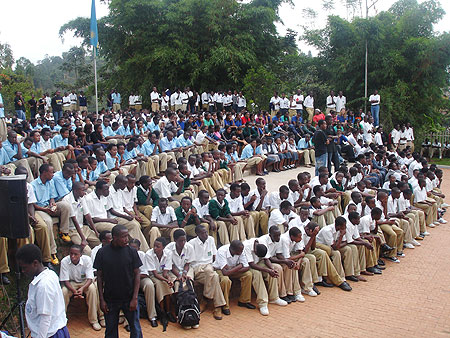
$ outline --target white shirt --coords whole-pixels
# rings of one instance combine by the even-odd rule
[[[387,213],[390,214],[395,214],[399,212],[399,210],[398,199],[394,199],[391,194],[391,196],[388,197],[387,206]]]
[[[281,98],[277,96],[278,97],[273,96],[270,100],[270,103],[272,103],[274,107],[274,110],[278,110],[280,107],[280,100]]]
[[[167,252],[164,250],[160,261],[154,252],[154,249],[150,249],[146,252],[145,257],[145,263],[147,268],[149,272],[155,271],[158,273],[162,273],[163,269],[164,270],[170,271],[172,268],[172,259],[170,256],[170,252],[171,251]]]
[[[339,112],[343,109],[345,109],[346,102],[346,98],[345,96],[339,97],[341,96],[337,96],[336,98],[335,96],[336,110],[338,112]]]
[[[411,205],[410,204],[410,200],[404,198],[403,192],[398,199],[398,208],[400,212],[402,212],[410,209]]]
[[[336,108],[336,96],[333,96],[329,95],[326,100],[326,104],[327,104],[326,106],[327,108],[335,110]]]
[[[172,266],[175,266],[180,272],[185,269],[184,268],[185,264],[189,263],[193,260],[194,256],[194,250],[192,246],[188,243],[185,243],[185,244],[180,254],[179,255],[176,249],[176,244],[175,242],[171,242],[166,246],[164,250],[172,259]]]
[[[275,192],[271,192],[269,196],[269,204],[272,209],[277,209],[279,208],[282,201],[284,201],[285,200],[281,200],[280,195],[278,191],[273,191]]]
[[[248,198],[251,198],[254,194],[256,197],[256,198],[252,205],[252,210],[255,211],[257,206],[259,205],[261,198],[261,196],[258,190],[259,189],[256,189],[249,192]],[[270,208],[271,205],[269,199],[269,194],[266,194],[262,203],[261,210],[265,209]],[[278,204],[277,209],[279,206]]]
[[[253,263],[257,264],[258,263],[260,259],[256,254],[254,251],[254,245],[257,238],[253,238],[243,241],[244,249],[243,253],[245,256],[248,263]]]
[[[208,93],[204,92],[201,95],[202,104],[208,104]]]
[[[316,241],[319,243],[329,246],[331,246],[338,237],[339,236],[339,232],[335,230],[335,225],[333,224],[329,224],[331,225],[327,225],[320,230],[316,237]]]
[[[217,253],[216,244],[215,246],[214,238],[209,235],[205,242],[203,242],[197,237],[192,239],[187,243],[192,246],[193,250],[193,255],[191,263],[191,266],[194,268],[201,265],[209,264],[213,264],[213,258]]]
[[[134,186],[131,191],[126,187],[123,191],[122,189],[122,194],[124,202],[124,205],[123,205],[125,209],[131,212],[133,211],[133,207],[134,205],[137,201],[137,188],[138,187]]]
[[[91,256],[90,256],[92,264],[96,261],[95,260],[96,255],[98,252],[103,246],[103,245],[101,242],[100,244],[94,247],[91,251]],[[94,272],[97,271],[95,268],[93,268]]]
[[[82,283],[89,279],[93,280],[94,278],[93,267],[93,263],[90,257],[86,255],[82,255],[77,265],[73,264],[69,256],[64,257],[61,261],[60,272],[60,282],[68,281],[72,281],[78,283]]]
[[[310,220],[308,218],[304,221],[302,221],[300,217],[297,217],[293,219],[289,222],[289,229],[296,227],[300,229],[300,230],[304,230],[305,226],[310,223]]]
[[[360,218],[360,222],[358,226],[358,232],[360,233],[367,234],[371,232],[371,231],[375,229],[375,222],[372,218],[370,211],[367,215]]]
[[[137,98],[133,95],[130,95],[129,98],[129,105],[131,106],[135,105],[135,98]]]
[[[268,233],[258,238],[259,245],[260,244],[264,244],[267,248],[267,252],[265,258],[270,258],[276,256],[277,253],[282,253],[281,244],[280,242],[273,242],[273,241]]]
[[[307,108],[314,108],[314,98],[308,95],[305,99],[303,103],[303,105]]]
[[[238,107],[246,107],[246,100],[244,96],[241,97],[240,95],[238,98]]]
[[[25,310],[27,324],[33,338],[46,338],[55,335],[58,330],[67,325],[67,319],[65,311],[65,303],[58,277],[55,272],[45,268],[39,275],[35,276],[29,285],[28,294]],[[49,324],[47,332],[41,332],[42,320],[47,320]]]
[[[295,251],[299,251],[304,249],[305,246],[303,240],[302,240],[297,243],[291,240],[289,233],[290,232],[286,232],[280,236],[280,253],[284,256],[282,257],[287,258],[291,257],[291,253]],[[302,239],[305,233],[303,229],[301,229],[302,235]]]
[[[280,98],[280,108],[283,109],[288,109],[289,107],[289,100],[286,96],[285,98]]]
[[[175,193],[178,189],[178,188],[174,182],[169,182],[166,176],[162,176],[153,186],[153,190],[154,188],[158,195],[161,199],[161,197],[168,198],[172,196],[172,193]]]
[[[248,267],[248,262],[243,252],[241,255],[231,255],[230,250],[230,244],[229,244],[221,246],[217,251],[217,254],[216,259],[213,264],[214,269],[222,269],[226,266],[228,266],[228,268],[232,268],[242,263],[243,267]]]
[[[358,229],[358,225],[354,225],[348,218],[348,215],[347,215],[343,217],[347,220],[346,226],[346,230],[345,241],[346,239],[347,243],[351,243],[354,242],[355,239],[360,238],[360,234]]]
[[[205,205],[201,205],[199,198],[196,198],[192,203],[192,204],[195,208],[199,217],[202,218],[205,216],[209,215],[209,207],[207,202]]]
[[[159,103],[156,101],[154,100],[159,100],[160,98],[160,96],[158,92],[156,92],[152,91],[150,94],[151,102],[154,103]]]
[[[69,229],[75,229],[75,226],[73,222],[72,217],[75,217],[80,227],[83,225],[83,216],[89,213],[88,210],[85,199],[83,198],[78,199],[78,201],[74,199],[73,192],[72,192],[68,194],[63,198],[63,201],[67,202],[71,207],[71,212],[69,217],[71,217],[69,221]]]
[[[301,95],[295,94],[293,97],[293,98],[296,103],[296,109],[303,109],[303,107],[302,103],[299,103],[304,101],[304,99],[303,95],[299,94]]]
[[[109,194],[107,198],[108,200],[108,210],[112,208],[115,211],[122,214],[125,214],[124,209],[123,211],[124,203],[123,194],[123,190],[118,189],[118,190],[115,189],[113,185],[112,184],[109,188]],[[116,218],[118,216],[113,215],[112,213],[108,212],[110,217],[112,218]]]
[[[422,190],[419,186],[415,189],[414,190],[414,203],[418,203],[423,201],[427,199],[427,191],[425,187],[422,188]]]
[[[73,93],[70,93],[69,95],[70,103],[73,104],[77,104],[77,94]]]
[[[379,105],[380,103],[380,95],[378,94],[376,95],[372,94],[371,96],[370,94],[369,101],[370,102],[374,100],[379,101],[375,103],[371,103],[371,105]]]
[[[32,204],[37,202],[36,196],[35,195],[33,186],[29,183],[28,182],[26,183],[27,187],[27,202],[28,204]]]
[[[98,197],[95,191],[95,190],[85,196],[85,201],[87,208],[87,213],[89,213],[90,214],[92,218],[101,218],[105,219],[108,218],[107,212],[108,208],[108,200],[106,197],[102,196]]]
[[[273,209],[270,214],[269,220],[268,223],[268,228],[269,228],[274,225],[279,225],[289,221],[290,218],[294,218],[298,217],[295,213],[291,211],[290,214],[286,215],[282,214],[280,210],[278,209]]]
[[[167,206],[165,215],[162,213],[158,205],[153,209],[151,217],[151,222],[154,222],[159,224],[166,225],[177,220],[173,207],[169,206]]]
[[[241,196],[237,196],[239,197],[233,199],[229,194],[226,196],[227,202],[228,200],[229,208],[231,213],[235,213],[239,212],[244,211],[243,202]]]

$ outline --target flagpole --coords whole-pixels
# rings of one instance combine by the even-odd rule
[[[94,65],[94,71],[95,89],[95,95],[96,109],[96,113],[98,113],[98,96],[97,79],[97,75],[96,58],[96,48],[97,47],[93,46]]]

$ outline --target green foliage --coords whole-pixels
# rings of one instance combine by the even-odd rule
[[[247,100],[251,100],[250,104],[247,104],[248,108],[251,109],[251,103],[253,103],[261,110],[268,110],[269,105],[268,100],[273,94],[275,90],[278,90],[278,84],[276,76],[269,70],[261,66],[256,69],[250,69],[247,73],[244,79],[244,83],[243,90],[247,98]]]
[[[3,68],[12,68],[13,62],[14,64],[14,59],[12,51],[10,45],[6,43],[4,44],[0,43],[0,69]]]

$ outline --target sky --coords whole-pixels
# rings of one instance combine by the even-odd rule
[[[61,56],[63,52],[68,51],[71,47],[80,45],[80,40],[66,34],[63,41],[59,36],[58,31],[62,25],[80,16],[90,17],[91,0],[49,0],[41,1],[19,0],[9,1],[3,0],[2,5],[2,14],[0,18],[0,42],[10,44],[15,58],[25,57],[36,63],[47,55],[54,56]],[[283,35],[289,28],[301,34],[302,30],[300,26],[305,18],[303,10],[309,7],[313,8],[319,15],[314,23],[315,28],[322,28],[326,23],[326,16],[333,13],[346,19],[347,15],[346,8],[340,5],[341,0],[335,0],[336,8],[331,12],[324,11],[321,6],[322,1],[300,0],[292,0],[294,6],[283,4],[280,9],[280,14],[283,24],[277,24],[278,32]],[[450,32],[450,0],[441,0],[441,4],[446,12],[444,19],[436,25],[435,29],[441,32]],[[378,12],[388,9],[395,1],[391,0],[378,0],[374,10],[373,8],[369,15],[374,15]],[[96,0],[97,19],[108,14],[108,8],[106,4]],[[316,51],[309,46],[305,45],[300,41],[299,46],[302,51],[306,52],[311,51],[314,55]]]

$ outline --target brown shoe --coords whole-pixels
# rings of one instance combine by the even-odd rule
[[[424,240],[424,238],[419,236],[418,236],[414,239],[417,240]]]
[[[370,276],[373,276],[374,274],[368,271],[365,270],[360,272],[362,275]]]
[[[367,282],[367,279],[363,278],[365,277],[360,276],[356,276],[359,281]]]
[[[213,315],[214,319],[218,320],[222,320],[222,316],[221,315],[222,309],[220,307],[216,307],[213,312]]]

